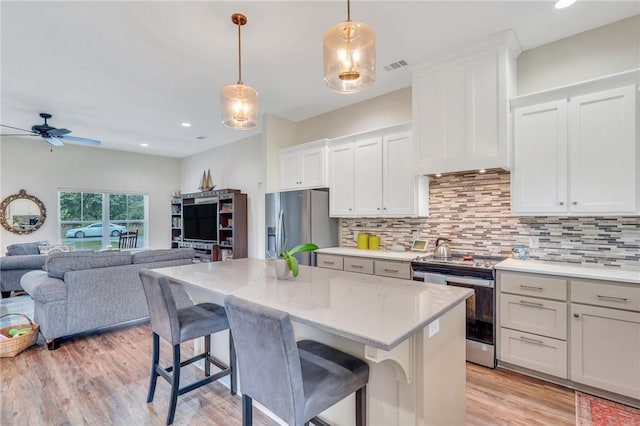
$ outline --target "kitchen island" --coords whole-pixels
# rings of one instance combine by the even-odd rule
[[[293,318],[297,339],[307,338],[321,341],[367,361],[371,370],[367,395],[368,425],[462,425],[465,421],[465,300],[473,294],[472,289],[424,284],[411,281],[303,266],[296,280],[277,280],[271,261],[252,259],[239,259],[231,261],[195,264],[155,270],[183,285],[195,303],[207,301],[222,304],[225,296],[232,294],[263,305],[288,312]],[[354,423],[354,400],[353,395],[320,415],[334,425],[349,425]],[[213,339],[214,348],[226,348],[226,335],[219,333]],[[215,353],[223,359],[229,354]]]

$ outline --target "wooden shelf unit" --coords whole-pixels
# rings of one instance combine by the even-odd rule
[[[178,197],[171,197],[171,220],[170,224],[171,228],[171,248],[178,248],[181,240],[182,242],[182,199]]]

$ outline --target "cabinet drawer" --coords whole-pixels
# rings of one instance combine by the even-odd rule
[[[574,302],[634,311],[640,311],[640,285],[624,285],[616,283],[586,280],[571,280],[571,301]]]
[[[499,355],[499,360],[540,372],[562,378],[567,378],[567,343],[564,341],[513,330],[500,328]]]
[[[375,274],[377,275],[405,279],[410,279],[411,275],[410,270],[410,263],[406,262],[406,263],[387,261],[383,261],[375,260]]]
[[[564,340],[567,338],[567,306],[566,302],[562,302],[540,299],[517,295],[500,294],[500,326]]]
[[[317,253],[317,267],[332,269],[341,270],[343,269],[343,257],[339,256]]]
[[[369,274],[374,274],[374,263],[372,259],[353,257],[344,257],[344,270],[354,272]]]
[[[541,275],[506,272],[500,271],[498,277],[501,292],[512,293],[558,300],[567,300],[567,283],[566,279]]]

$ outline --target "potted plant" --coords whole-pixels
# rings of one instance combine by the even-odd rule
[[[278,279],[288,279],[290,276],[297,277],[299,272],[298,261],[294,254],[302,252],[308,252],[317,250],[319,248],[316,244],[310,243],[305,243],[296,246],[289,250],[279,253],[277,262],[276,263],[276,274]]]

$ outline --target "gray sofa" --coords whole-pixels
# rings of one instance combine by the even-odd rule
[[[7,255],[0,258],[0,286],[1,294],[3,298],[10,296],[11,291],[19,291],[23,290],[20,284],[21,277],[32,270],[42,270],[47,256],[39,252],[39,246],[49,245],[49,241],[39,241],[41,242],[21,243],[7,246]]]
[[[34,321],[40,325],[40,330],[51,350],[59,347],[61,337],[94,330],[148,317],[148,308],[138,272],[143,268],[149,269],[190,264],[196,252],[188,247],[180,249],[152,250],[135,253],[117,251],[56,253],[48,256],[45,265],[46,270],[28,272],[21,278],[21,286],[30,295],[34,302]],[[176,295],[186,304],[186,293]]]

